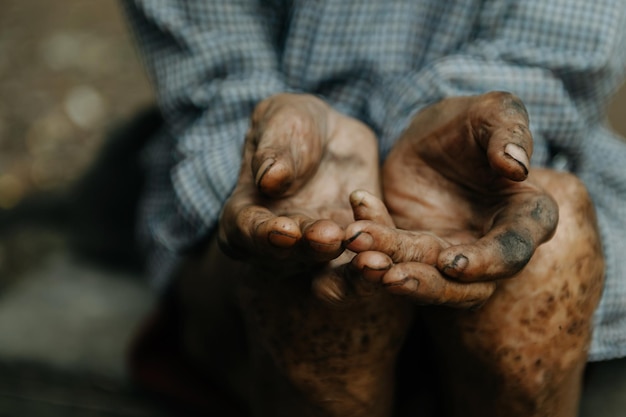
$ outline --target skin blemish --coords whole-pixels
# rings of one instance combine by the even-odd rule
[[[540,224],[547,229],[551,229],[555,227],[558,221],[558,210],[551,200],[546,197],[540,199],[535,203],[535,207],[531,210],[530,215],[533,220]]]
[[[453,273],[453,276],[464,271],[467,267],[469,263],[468,258],[461,254],[457,254],[451,263],[447,265],[443,268],[443,273],[446,274]]]
[[[464,270],[468,265],[469,261],[468,260],[464,255],[460,254],[456,256],[455,257],[451,265],[452,268],[460,272]]]
[[[516,271],[524,267],[529,261],[533,252],[533,247],[530,241],[524,238],[518,233],[514,231],[507,231],[500,235],[496,238],[500,245],[500,249],[503,259],[503,261],[511,270]]]
[[[526,120],[528,119],[528,112],[525,105],[523,103],[519,98],[512,96],[511,96],[507,99],[506,104],[509,106],[515,111],[520,114],[523,115]]]
[[[531,218],[536,221],[541,221],[543,216],[542,216],[544,211],[542,205],[538,201],[535,206],[531,212]]]

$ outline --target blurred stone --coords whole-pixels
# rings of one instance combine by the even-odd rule
[[[116,52],[115,47],[107,38],[84,32],[56,32],[51,36],[41,41],[39,45],[39,55],[49,69],[56,71],[76,70],[92,74],[102,74],[109,73],[117,69],[120,63],[120,54]]]
[[[71,140],[74,136],[74,130],[72,125],[65,114],[59,111],[52,111],[47,115],[37,120],[26,133],[26,143],[29,153],[34,156],[51,153],[57,150],[60,144]]]
[[[86,85],[83,85],[72,88],[66,96],[64,102],[64,106],[67,114],[71,121],[78,126],[84,129],[94,128],[96,124],[102,120],[105,112],[105,103],[100,93],[93,87]]]
[[[57,32],[48,37],[43,39],[39,46],[39,51],[41,56],[49,69],[57,71],[69,69],[79,65],[81,57],[81,43],[76,34],[67,32]]]
[[[89,73],[96,74],[105,74],[113,72],[119,67],[120,59],[119,54],[114,51],[114,47],[110,42],[103,38],[91,35],[85,35],[83,38],[81,57],[79,64],[79,68]]]
[[[38,189],[45,190],[49,190],[63,186],[66,182],[66,173],[68,168],[62,164],[64,159],[56,158],[37,157],[39,158],[35,158],[31,166],[31,177]]]
[[[11,209],[20,202],[24,195],[25,189],[24,185],[20,179],[10,174],[4,174],[0,176],[0,208],[5,209]]]

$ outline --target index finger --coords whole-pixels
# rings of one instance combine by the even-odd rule
[[[496,288],[496,282],[461,283],[446,279],[434,266],[415,262],[407,262],[394,265],[383,277],[382,284],[390,293],[407,297],[415,303],[425,305],[442,305],[455,308],[472,309],[480,307],[491,297]]]

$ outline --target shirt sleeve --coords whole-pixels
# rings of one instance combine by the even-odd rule
[[[520,96],[528,108],[531,119],[531,128],[536,137],[547,138],[557,147],[571,147],[590,126],[604,121],[604,108],[607,100],[620,84],[626,61],[624,42],[626,38],[626,3],[620,0],[600,0],[592,2],[584,0],[530,0],[508,1],[486,1],[474,24],[474,34],[453,52],[434,60],[412,72],[383,75],[376,83],[368,105],[368,117],[381,138],[381,153],[385,155],[416,112],[428,105],[450,96],[478,94],[493,90],[510,91]]]
[[[173,168],[170,177],[173,186],[175,202],[173,210],[159,225],[160,229],[152,231],[158,240],[172,251],[179,252],[205,236],[214,225],[222,205],[234,186],[238,175],[244,136],[248,126],[250,113],[259,101],[273,94],[288,90],[278,68],[278,54],[275,46],[281,35],[282,12],[267,2],[239,1],[163,0],[128,0],[123,3],[150,78],[155,87],[158,102],[165,121],[174,154]]]

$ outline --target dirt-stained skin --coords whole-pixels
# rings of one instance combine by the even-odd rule
[[[372,295],[346,307],[334,308],[316,298],[310,291],[311,280],[301,276],[287,278],[277,291],[270,286],[264,291],[258,288],[258,275],[254,284],[242,287],[240,300],[246,319],[253,357],[257,365],[275,376],[274,380],[265,383],[276,386],[287,385],[291,400],[276,397],[276,392],[270,389],[256,394],[254,407],[260,415],[285,416],[299,415],[312,416],[388,416],[393,403],[395,359],[404,339],[411,317],[409,303],[396,301],[388,294]]]
[[[536,416],[555,417],[576,415],[582,372],[590,339],[591,318],[601,293],[603,273],[603,259],[597,231],[589,220],[594,218],[593,207],[582,184],[570,175],[553,173],[539,178],[548,186],[561,184],[555,196],[560,205],[560,222],[554,239],[540,247],[524,270],[512,279],[500,282],[495,294],[481,309],[471,312],[456,312],[451,310],[431,309],[426,312],[430,331],[441,350],[440,362],[449,394],[456,400],[448,402],[448,416]]]
[[[387,158],[382,171],[384,205],[376,191],[351,193],[350,202],[355,222],[345,224],[346,202],[328,206],[354,186],[377,183],[372,151],[362,155],[361,177],[353,171],[339,183],[343,155],[351,155],[352,133],[357,133],[371,149],[371,132],[330,112],[318,102],[299,97],[296,101],[305,111],[309,104],[343,127],[332,134],[311,184],[264,207],[265,197],[258,197],[257,185],[282,192],[281,186],[273,187],[273,172],[288,177],[271,159],[279,155],[261,139],[246,144],[262,150],[246,149],[240,180],[225,210],[218,236],[224,246],[247,255],[244,262],[226,258],[214,243],[191,271],[192,279],[180,279],[182,303],[188,311],[185,332],[188,353],[249,404],[253,416],[392,417],[396,389],[395,365],[403,370],[403,392],[424,385],[425,374],[415,364],[431,362],[442,384],[441,414],[447,417],[575,417],[591,330],[591,318],[601,293],[604,264],[592,204],[583,185],[573,175],[529,168],[532,145],[527,115],[517,97],[499,91],[481,96],[448,99],[419,114]],[[395,363],[407,336],[417,345],[435,345],[429,355],[418,353],[411,361]],[[269,149],[273,156],[257,163],[251,176],[245,165]],[[407,415],[414,416],[425,410],[415,400]],[[358,254],[345,252],[336,260],[338,244]],[[289,167],[294,162],[288,158],[278,166]],[[285,137],[279,135],[276,145],[279,150]],[[288,104],[293,97],[282,97],[280,103]],[[307,206],[310,217],[298,210]]]

